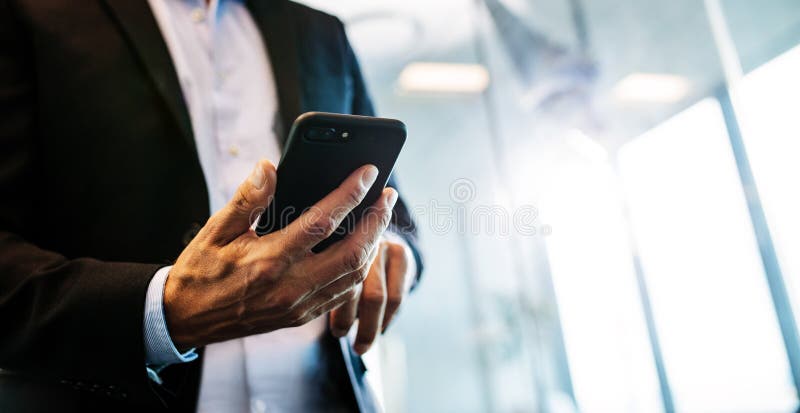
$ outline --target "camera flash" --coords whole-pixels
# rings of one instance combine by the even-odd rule
[[[348,138],[349,136],[349,132],[343,132],[341,135],[342,138]]]

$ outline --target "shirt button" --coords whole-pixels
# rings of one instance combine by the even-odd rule
[[[205,18],[206,13],[204,9],[200,8],[193,9],[190,15],[193,22],[198,23],[202,22],[206,19]]]
[[[236,157],[239,155],[240,150],[238,146],[234,144],[233,144],[229,146],[228,151],[228,152],[231,156]]]

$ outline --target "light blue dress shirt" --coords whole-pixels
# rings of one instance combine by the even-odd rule
[[[193,361],[197,358],[194,348],[184,353],[179,352],[171,339],[166,323],[163,306],[163,293],[167,277],[172,266],[162,268],[156,272],[149,285],[146,297],[145,316],[145,339],[146,359],[149,377],[158,383],[162,382],[157,374],[161,368],[170,364]]]
[[[148,0],[172,57],[191,119],[198,153],[208,188],[211,212],[221,209],[260,158],[266,157],[276,163],[281,153],[276,138],[272,132],[272,124],[277,108],[277,98],[263,42],[256,26],[241,0],[211,0],[207,6],[204,0]],[[171,267],[164,267],[156,273],[148,288],[144,318],[146,362],[153,370],[171,364],[192,361],[198,357],[192,350],[182,354],[176,349],[167,329],[163,307],[164,286]]]
[[[224,207],[259,159],[266,158],[277,164],[280,156],[279,140],[272,128],[278,112],[277,92],[266,48],[258,28],[242,0],[173,0],[148,0],[172,58],[191,120],[197,151],[209,194],[209,208],[212,213]],[[323,316],[305,325],[208,345],[205,349],[197,412],[214,412],[244,413],[264,411],[301,412],[324,410],[330,403],[321,392],[318,368],[323,365],[320,337],[325,333],[326,318]],[[158,371],[168,365],[197,359],[194,351],[180,353],[171,340],[165,319],[163,304],[164,286],[172,267],[164,267],[156,273],[148,288],[144,318],[146,361],[149,377],[159,383]]]
[[[148,0],[172,58],[191,120],[198,155],[208,189],[210,212],[218,211],[226,204],[260,158],[267,158],[277,165],[281,150],[273,126],[278,112],[277,93],[265,45],[259,31],[242,0],[172,0]],[[326,317],[322,316],[304,325],[205,346],[202,377],[197,412],[239,413],[280,411],[285,412],[324,411],[332,406],[321,388],[319,366],[323,365],[320,337],[325,333]],[[155,274],[147,290],[144,320],[146,361],[149,377],[159,383],[158,372],[167,365],[195,360],[198,355],[192,350],[182,353],[177,350],[169,334],[163,307],[164,287],[172,267],[164,267]],[[409,264],[408,288],[413,282],[415,271],[413,257]]]

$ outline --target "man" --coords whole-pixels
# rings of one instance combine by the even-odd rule
[[[374,206],[381,219],[367,220],[346,239],[318,255],[308,253],[361,200],[375,178],[375,167],[361,167],[317,205],[318,214],[302,216],[284,231],[258,238],[251,230],[253,211],[266,205],[277,183],[274,167],[287,128],[298,114],[311,110],[371,115],[373,110],[356,60],[340,22],[334,17],[285,0],[139,0],[0,0],[0,330],[0,411],[107,411],[230,412],[263,411],[373,411],[377,409],[364,378],[362,355],[388,323],[421,271],[410,214],[393,189],[386,189]]]

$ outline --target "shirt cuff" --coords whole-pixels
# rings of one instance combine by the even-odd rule
[[[144,318],[145,358],[146,364],[158,371],[162,368],[172,364],[189,362],[194,360],[198,357],[194,348],[181,354],[175,346],[168,332],[163,306],[163,297],[165,284],[172,266],[160,268],[151,280],[147,291]]]

